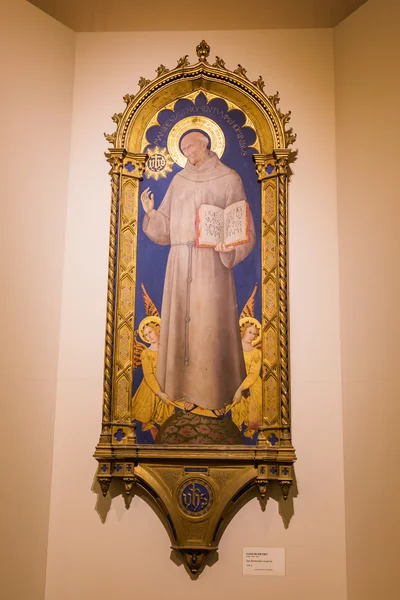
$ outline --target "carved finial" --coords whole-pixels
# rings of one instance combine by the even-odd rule
[[[294,143],[295,142],[297,138],[297,134],[293,133],[293,128],[289,128],[286,132],[285,130],[285,138],[286,146],[288,146]]]
[[[234,70],[234,73],[243,77],[247,79],[246,72],[247,74],[247,70],[239,64],[238,63],[238,67]]]
[[[292,485],[292,481],[288,480],[282,480],[278,482],[281,488],[283,499],[286,501],[288,497],[290,490],[290,489]]]
[[[281,113],[280,116],[283,127],[286,123],[288,123],[291,117],[291,111],[287,111],[289,112],[285,114]]]
[[[140,88],[141,89],[148,85],[151,81],[143,77],[140,77],[138,84]]]
[[[257,487],[260,494],[261,499],[265,499],[266,495],[267,495],[268,485],[268,479],[264,478],[255,478],[255,483]]]
[[[169,70],[169,69],[165,67],[165,66],[161,64],[156,70],[156,72],[158,77],[170,71]]]
[[[188,550],[184,551],[184,556],[187,565],[189,569],[193,575],[197,574],[197,573],[203,564],[204,561],[207,556],[207,551],[194,549],[192,550]]]
[[[122,113],[115,113],[112,117],[112,121],[116,123],[118,125],[122,117]]]
[[[124,102],[128,105],[134,98],[134,95],[132,94],[125,94],[123,97]]]
[[[277,94],[268,96],[268,98],[272,104],[276,107],[280,100],[279,93],[280,92],[276,92],[276,93]]]
[[[253,81],[253,84],[258,87],[262,92],[265,86],[265,83],[261,75],[260,75],[258,79],[259,80]]]
[[[210,47],[205,40],[202,40],[198,46],[196,47],[196,51],[199,58],[200,62],[207,62],[207,60],[206,60],[210,53]]]
[[[103,497],[104,495],[104,498],[107,494],[108,490],[110,486],[111,481],[111,477],[98,477],[98,481],[100,485]]]
[[[116,132],[112,133],[114,134],[107,134],[105,133],[103,134],[106,140],[111,144],[115,145],[116,137]]]
[[[126,496],[130,496],[132,493],[133,487],[136,483],[136,477],[132,476],[134,477],[124,477],[123,479],[125,490]]]
[[[212,66],[217,68],[221,68],[225,69],[225,61],[219,57],[217,56],[216,55],[216,59],[213,65]]]
[[[183,68],[190,65],[190,63],[188,59],[188,55],[186,55],[177,60],[179,61],[177,63],[177,68]]]

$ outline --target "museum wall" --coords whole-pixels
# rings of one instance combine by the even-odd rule
[[[47,576],[46,600],[81,600],[118,595],[128,597],[156,593],[176,599],[226,596],[235,600],[267,593],[273,597],[315,600],[342,600],[346,599],[345,536],[337,228],[333,35],[331,30],[77,34],[72,131],[57,400]],[[263,74],[268,94],[280,90],[282,110],[292,110],[299,152],[293,166],[290,201],[291,370],[293,407],[293,438],[299,457],[296,467],[297,485],[286,504],[277,501],[278,493],[273,491],[264,513],[255,498],[231,522],[222,539],[218,562],[211,568],[207,567],[196,583],[191,581],[183,566],[171,561],[168,535],[150,507],[140,498],[135,496],[128,511],[121,496],[101,498],[95,480],[96,464],[92,456],[100,431],[102,391],[110,199],[108,168],[103,153],[107,146],[102,133],[115,130],[110,116],[124,108],[123,94],[136,91],[140,75],[152,78],[159,63],[174,67],[177,59],[188,52],[195,62],[195,46],[203,37],[210,43],[212,56],[220,55],[231,69],[241,62],[252,80]],[[242,550],[243,546],[277,546],[286,548],[287,577],[243,577],[242,572]]]
[[[2,142],[1,159],[2,181],[1,186],[0,253],[2,280],[1,305],[1,391],[0,396],[2,431],[1,441],[0,548],[0,596],[5,599],[43,600],[44,596],[57,373],[68,171],[74,60],[74,33],[28,3],[17,0],[1,0],[0,39],[0,75],[1,79],[0,110]]]
[[[371,0],[335,29],[335,62],[337,141],[341,332],[343,390],[344,446],[348,600],[371,600],[377,598],[395,600],[399,597],[397,560],[400,525],[398,510],[400,460],[398,446],[398,426],[400,417],[398,383],[400,321],[399,317],[400,289],[399,271],[400,241],[398,226],[400,219],[400,198],[398,188],[398,157],[400,89],[399,69],[400,59],[400,6],[397,0]]]

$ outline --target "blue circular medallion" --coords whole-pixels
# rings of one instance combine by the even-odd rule
[[[209,483],[203,479],[187,479],[180,486],[177,493],[179,507],[185,514],[194,517],[199,517],[208,513],[212,506],[213,500],[213,491]]]

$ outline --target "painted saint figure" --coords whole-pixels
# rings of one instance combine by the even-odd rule
[[[242,181],[237,173],[223,164],[214,152],[207,149],[208,139],[198,131],[184,135],[180,147],[187,160],[185,168],[175,175],[159,208],[155,211],[153,195],[148,187],[140,196],[145,213],[143,230],[154,243],[171,246],[165,277],[161,315],[162,321],[156,376],[162,391],[173,401],[184,401],[187,411],[197,406],[214,410],[217,415],[224,414],[226,405],[234,400],[240,400],[241,394],[238,389],[246,374],[239,328],[235,287],[232,268],[248,256],[254,247],[256,239],[253,221],[250,213],[249,241],[240,245],[230,247],[220,243],[214,248],[195,247],[197,209],[204,204],[225,208],[234,203],[246,199]]]

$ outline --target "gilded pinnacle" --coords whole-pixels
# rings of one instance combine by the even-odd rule
[[[206,60],[210,53],[210,47],[205,40],[202,40],[198,46],[196,47],[196,51],[199,58],[200,62],[206,62]]]

